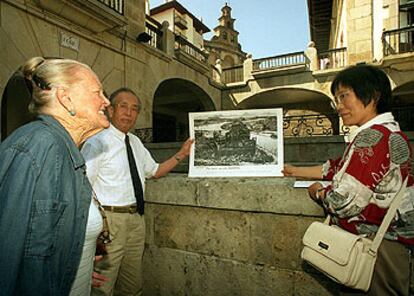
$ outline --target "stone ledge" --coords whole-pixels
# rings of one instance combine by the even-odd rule
[[[166,177],[158,179],[148,180],[146,184],[146,202],[151,203],[192,206],[210,208],[254,212],[275,213],[279,214],[313,216],[323,216],[323,210],[310,199],[305,188],[293,188],[294,178],[288,178],[189,178],[184,174],[171,174]]]

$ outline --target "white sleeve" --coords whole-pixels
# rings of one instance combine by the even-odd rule
[[[99,171],[103,158],[103,145],[100,141],[95,138],[92,138],[86,141],[81,150],[82,155],[85,159],[86,167],[86,172],[89,180],[92,185],[93,186],[97,178]]]
[[[145,176],[146,178],[150,178],[153,177],[156,173],[158,169],[159,165],[153,158],[149,151],[143,145],[143,151],[145,156],[144,159],[144,168]]]

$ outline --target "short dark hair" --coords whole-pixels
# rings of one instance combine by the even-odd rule
[[[129,93],[133,95],[137,98],[138,105],[138,109],[140,112],[141,108],[141,102],[139,98],[133,90],[127,87],[122,87],[116,90],[110,95],[109,100],[112,106],[114,106],[116,98],[120,93],[125,92]]]
[[[376,102],[376,109],[378,114],[389,112],[392,99],[391,85],[388,77],[385,72],[377,67],[370,65],[355,65],[347,68],[338,73],[334,79],[331,86],[331,92],[333,96],[340,86],[349,87],[353,90],[357,98],[366,106],[373,100]]]

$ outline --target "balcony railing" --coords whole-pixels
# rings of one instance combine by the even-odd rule
[[[384,32],[382,38],[383,44],[383,48],[384,56],[409,52],[414,52],[414,26],[398,29],[387,31]]]
[[[223,69],[222,70],[222,82],[225,83],[229,83],[240,82],[244,80],[243,69],[243,64],[242,64],[240,65],[239,65]]]
[[[100,2],[104,4],[111,9],[118,13],[122,15],[124,15],[124,0],[97,0]]]
[[[325,51],[318,53],[319,67],[320,70],[329,69],[341,68],[347,66],[347,59],[346,61],[347,49],[345,48],[339,48],[337,49],[333,49]]]
[[[151,46],[161,50],[162,48],[162,39],[163,33],[160,27],[157,27],[147,22],[145,30],[151,37],[150,41],[148,41],[148,44]]]
[[[302,52],[298,52],[281,55],[253,60],[253,71],[261,71],[274,69],[291,66],[301,65],[305,65],[306,61],[305,56],[303,50]]]
[[[206,63],[208,57],[207,53],[204,52],[193,44],[180,35],[176,35],[175,38],[175,49],[178,50],[182,51],[186,53],[202,63]]]

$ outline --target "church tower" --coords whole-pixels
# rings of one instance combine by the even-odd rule
[[[210,64],[215,64],[218,59],[220,60],[223,68],[226,68],[242,64],[246,57],[246,53],[241,50],[241,46],[238,41],[238,37],[239,33],[234,29],[234,25],[235,19],[231,17],[231,13],[232,9],[227,3],[221,8],[222,16],[218,19],[219,25],[214,28],[215,35],[211,39],[210,41],[206,40],[204,42],[204,48],[210,52],[209,59]]]

